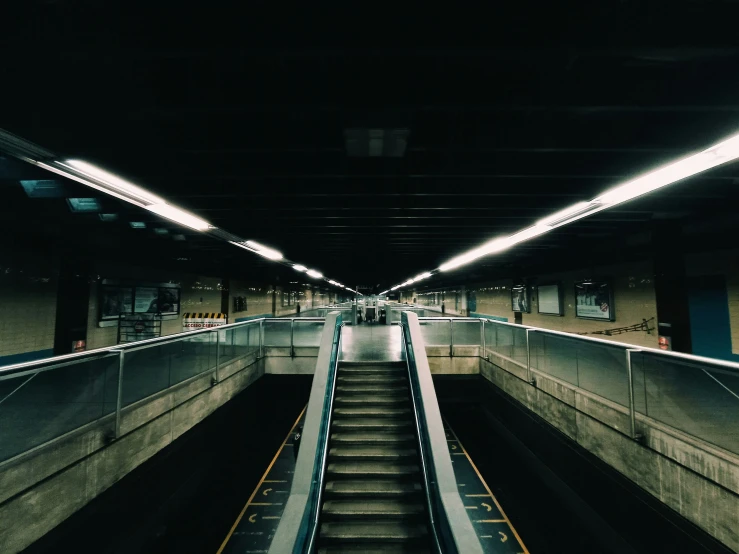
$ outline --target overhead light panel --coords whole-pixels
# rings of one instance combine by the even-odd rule
[[[165,235],[169,234],[169,230],[165,228],[154,228],[154,232],[157,234],[161,235]]]
[[[293,269],[297,270],[295,271],[303,272],[307,271],[307,268],[304,266],[299,264],[295,264],[294,266],[293,264]]]
[[[141,229],[146,228],[146,224],[143,222],[129,222],[130,227],[136,229]]]
[[[164,203],[143,206],[148,210],[172,221],[197,231],[205,231],[212,227],[208,222],[174,206]]]
[[[71,211],[77,213],[82,213],[99,212],[101,209],[101,205],[98,199],[94,198],[68,198],[67,203]]]
[[[65,196],[65,188],[60,181],[54,180],[21,180],[20,183],[25,192],[29,198],[61,198]]]
[[[317,271],[313,270],[308,270],[307,273],[307,275],[317,279],[323,278],[323,274]]]
[[[100,220],[106,222],[116,221],[118,218],[118,214],[112,213],[100,213],[99,216]]]

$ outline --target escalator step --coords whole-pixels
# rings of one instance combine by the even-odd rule
[[[423,490],[419,482],[411,482],[398,479],[386,479],[360,480],[354,480],[350,479],[334,481],[327,481],[325,489],[326,497],[394,497],[401,496],[407,499],[412,495],[420,495]]]
[[[427,537],[426,525],[420,524],[407,524],[402,522],[386,521],[364,521],[366,522],[334,523],[322,523],[320,534],[322,542],[336,542],[340,541],[355,542],[392,542],[421,541]]]
[[[324,503],[322,513],[324,521],[334,521],[338,519],[400,519],[417,518],[425,515],[425,509],[423,504],[419,502],[408,502],[401,499],[373,499],[371,500],[329,500]]]
[[[396,430],[404,428],[412,427],[413,423],[412,419],[406,418],[397,419],[391,418],[361,417],[352,417],[348,418],[336,419],[333,423],[334,430],[354,430],[358,431],[373,430]]]
[[[406,368],[402,367],[368,366],[361,366],[359,367],[340,367],[339,370],[340,374],[345,375],[406,375]]]
[[[329,457],[330,461],[347,460],[365,461],[376,460],[396,460],[404,458],[408,458],[417,459],[417,452],[415,448],[404,448],[396,446],[353,446],[340,446],[332,447],[329,452]]]
[[[374,374],[370,375],[345,375],[340,372],[337,379],[339,384],[367,384],[384,383],[391,384],[407,382],[407,378],[401,375],[390,375],[382,374],[378,375]]]
[[[344,544],[322,547],[318,549],[318,554],[338,554],[342,553],[353,554],[428,554],[430,550],[419,545],[398,543],[400,544],[386,543],[372,543],[366,542],[361,544]]]
[[[415,436],[410,433],[387,432],[383,433],[363,432],[338,432],[331,435],[331,441],[344,444],[348,443],[369,445],[370,444],[401,443],[414,443]]]
[[[408,418],[412,414],[410,407],[397,407],[389,408],[385,407],[357,406],[352,406],[348,407],[336,407],[334,410],[334,416],[339,417],[352,417],[375,418]]]
[[[340,393],[369,395],[374,394],[387,394],[391,395],[396,394],[408,394],[408,389],[407,385],[383,385],[382,383],[372,384],[341,384],[337,383],[336,390]]]
[[[334,400],[335,406],[344,405],[360,405],[364,406],[385,405],[394,405],[400,403],[408,403],[409,401],[407,394],[399,394],[397,395],[373,395],[341,396],[337,395]]]
[[[342,477],[364,477],[369,478],[391,476],[397,477],[406,476],[416,476],[419,472],[419,467],[415,464],[405,464],[389,461],[333,461],[328,464],[327,473],[331,478]]]

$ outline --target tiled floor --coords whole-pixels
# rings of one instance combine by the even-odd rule
[[[345,326],[342,330],[341,361],[400,361],[406,358],[402,351],[401,328],[396,325],[368,324],[364,323],[356,326]]]

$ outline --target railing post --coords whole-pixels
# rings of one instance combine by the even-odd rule
[[[115,418],[114,439],[118,439],[121,435],[121,417],[123,390],[123,378],[125,359],[125,352],[122,350],[117,350],[119,356],[118,363],[118,377],[116,401]]]
[[[259,326],[259,359],[263,358],[263,345],[264,339],[263,340],[264,330],[263,322],[264,324],[264,319],[260,319]]]
[[[295,320],[293,317],[291,320],[290,342],[290,356],[294,358],[294,330]]]
[[[219,381],[220,357],[220,333],[216,328],[215,333],[216,339],[215,343],[216,349],[216,356],[214,376],[213,377],[211,383],[213,385],[217,384]]]
[[[485,319],[481,319],[481,339],[482,353],[482,357],[486,360],[490,359],[489,358],[487,354],[486,344],[485,329]]]
[[[450,357],[454,357],[454,334],[453,321],[450,317],[449,324],[450,322]]]
[[[531,369],[531,358],[530,337],[530,333],[534,331],[528,328],[525,330],[526,338],[527,368],[527,372],[528,382],[535,385],[535,380],[533,377]]]
[[[640,440],[641,438],[636,431],[636,415],[635,400],[632,364],[632,352],[639,352],[639,350],[633,349],[626,349],[626,364],[628,383],[629,405],[630,427],[630,437],[635,440]]]

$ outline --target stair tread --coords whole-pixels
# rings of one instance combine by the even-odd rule
[[[328,480],[325,489],[327,496],[336,495],[367,496],[380,495],[405,496],[416,493],[422,493],[420,482],[411,482],[399,479],[394,479],[384,478],[382,479],[364,479]]]
[[[344,446],[336,446],[329,449],[329,458],[335,458],[350,457],[362,459],[363,458],[388,458],[392,459],[402,457],[417,457],[417,452],[415,448],[399,447],[395,445],[348,445]]]
[[[358,415],[366,416],[374,414],[378,415],[380,417],[403,416],[411,413],[410,407],[394,407],[390,408],[367,406],[352,406],[348,407],[337,407],[333,410],[335,415],[345,416]]]
[[[362,418],[354,417],[348,418],[339,418],[334,420],[332,425],[338,428],[348,428],[360,430],[377,427],[384,428],[401,428],[411,426],[413,423],[410,418],[390,418],[364,417]]]
[[[371,384],[376,383],[392,383],[407,382],[406,377],[400,374],[372,374],[350,375],[339,373],[337,378],[339,383],[367,383]]]
[[[415,501],[406,501],[402,499],[380,499],[362,500],[341,499],[337,500],[328,500],[324,502],[322,509],[324,513],[335,515],[346,515],[371,517],[379,515],[415,515],[424,513],[424,506],[421,502]]]
[[[343,443],[352,442],[358,443],[377,442],[381,443],[410,442],[414,442],[414,435],[410,433],[386,432],[375,432],[365,431],[363,432],[344,431],[332,433],[330,440]]]
[[[318,554],[339,554],[343,553],[352,554],[427,554],[431,552],[429,548],[417,545],[398,543],[394,543],[370,542],[359,544],[350,544],[330,545],[324,546],[318,549]]]
[[[342,403],[357,405],[392,404],[405,403],[410,401],[406,393],[393,395],[389,394],[383,395],[363,395],[347,396],[337,395],[334,400],[335,404],[344,404]]]
[[[402,384],[385,385],[381,383],[337,383],[337,391],[344,392],[379,393],[385,393],[389,394],[396,393],[407,393],[408,389],[407,382]]]
[[[417,464],[400,463],[393,461],[388,461],[381,460],[377,461],[331,461],[327,467],[327,473],[332,474],[373,475],[408,475],[420,472]]]
[[[321,539],[348,540],[360,541],[365,540],[405,540],[420,539],[427,536],[426,526],[422,524],[411,524],[393,521],[365,521],[363,522],[329,522],[321,524]]]

